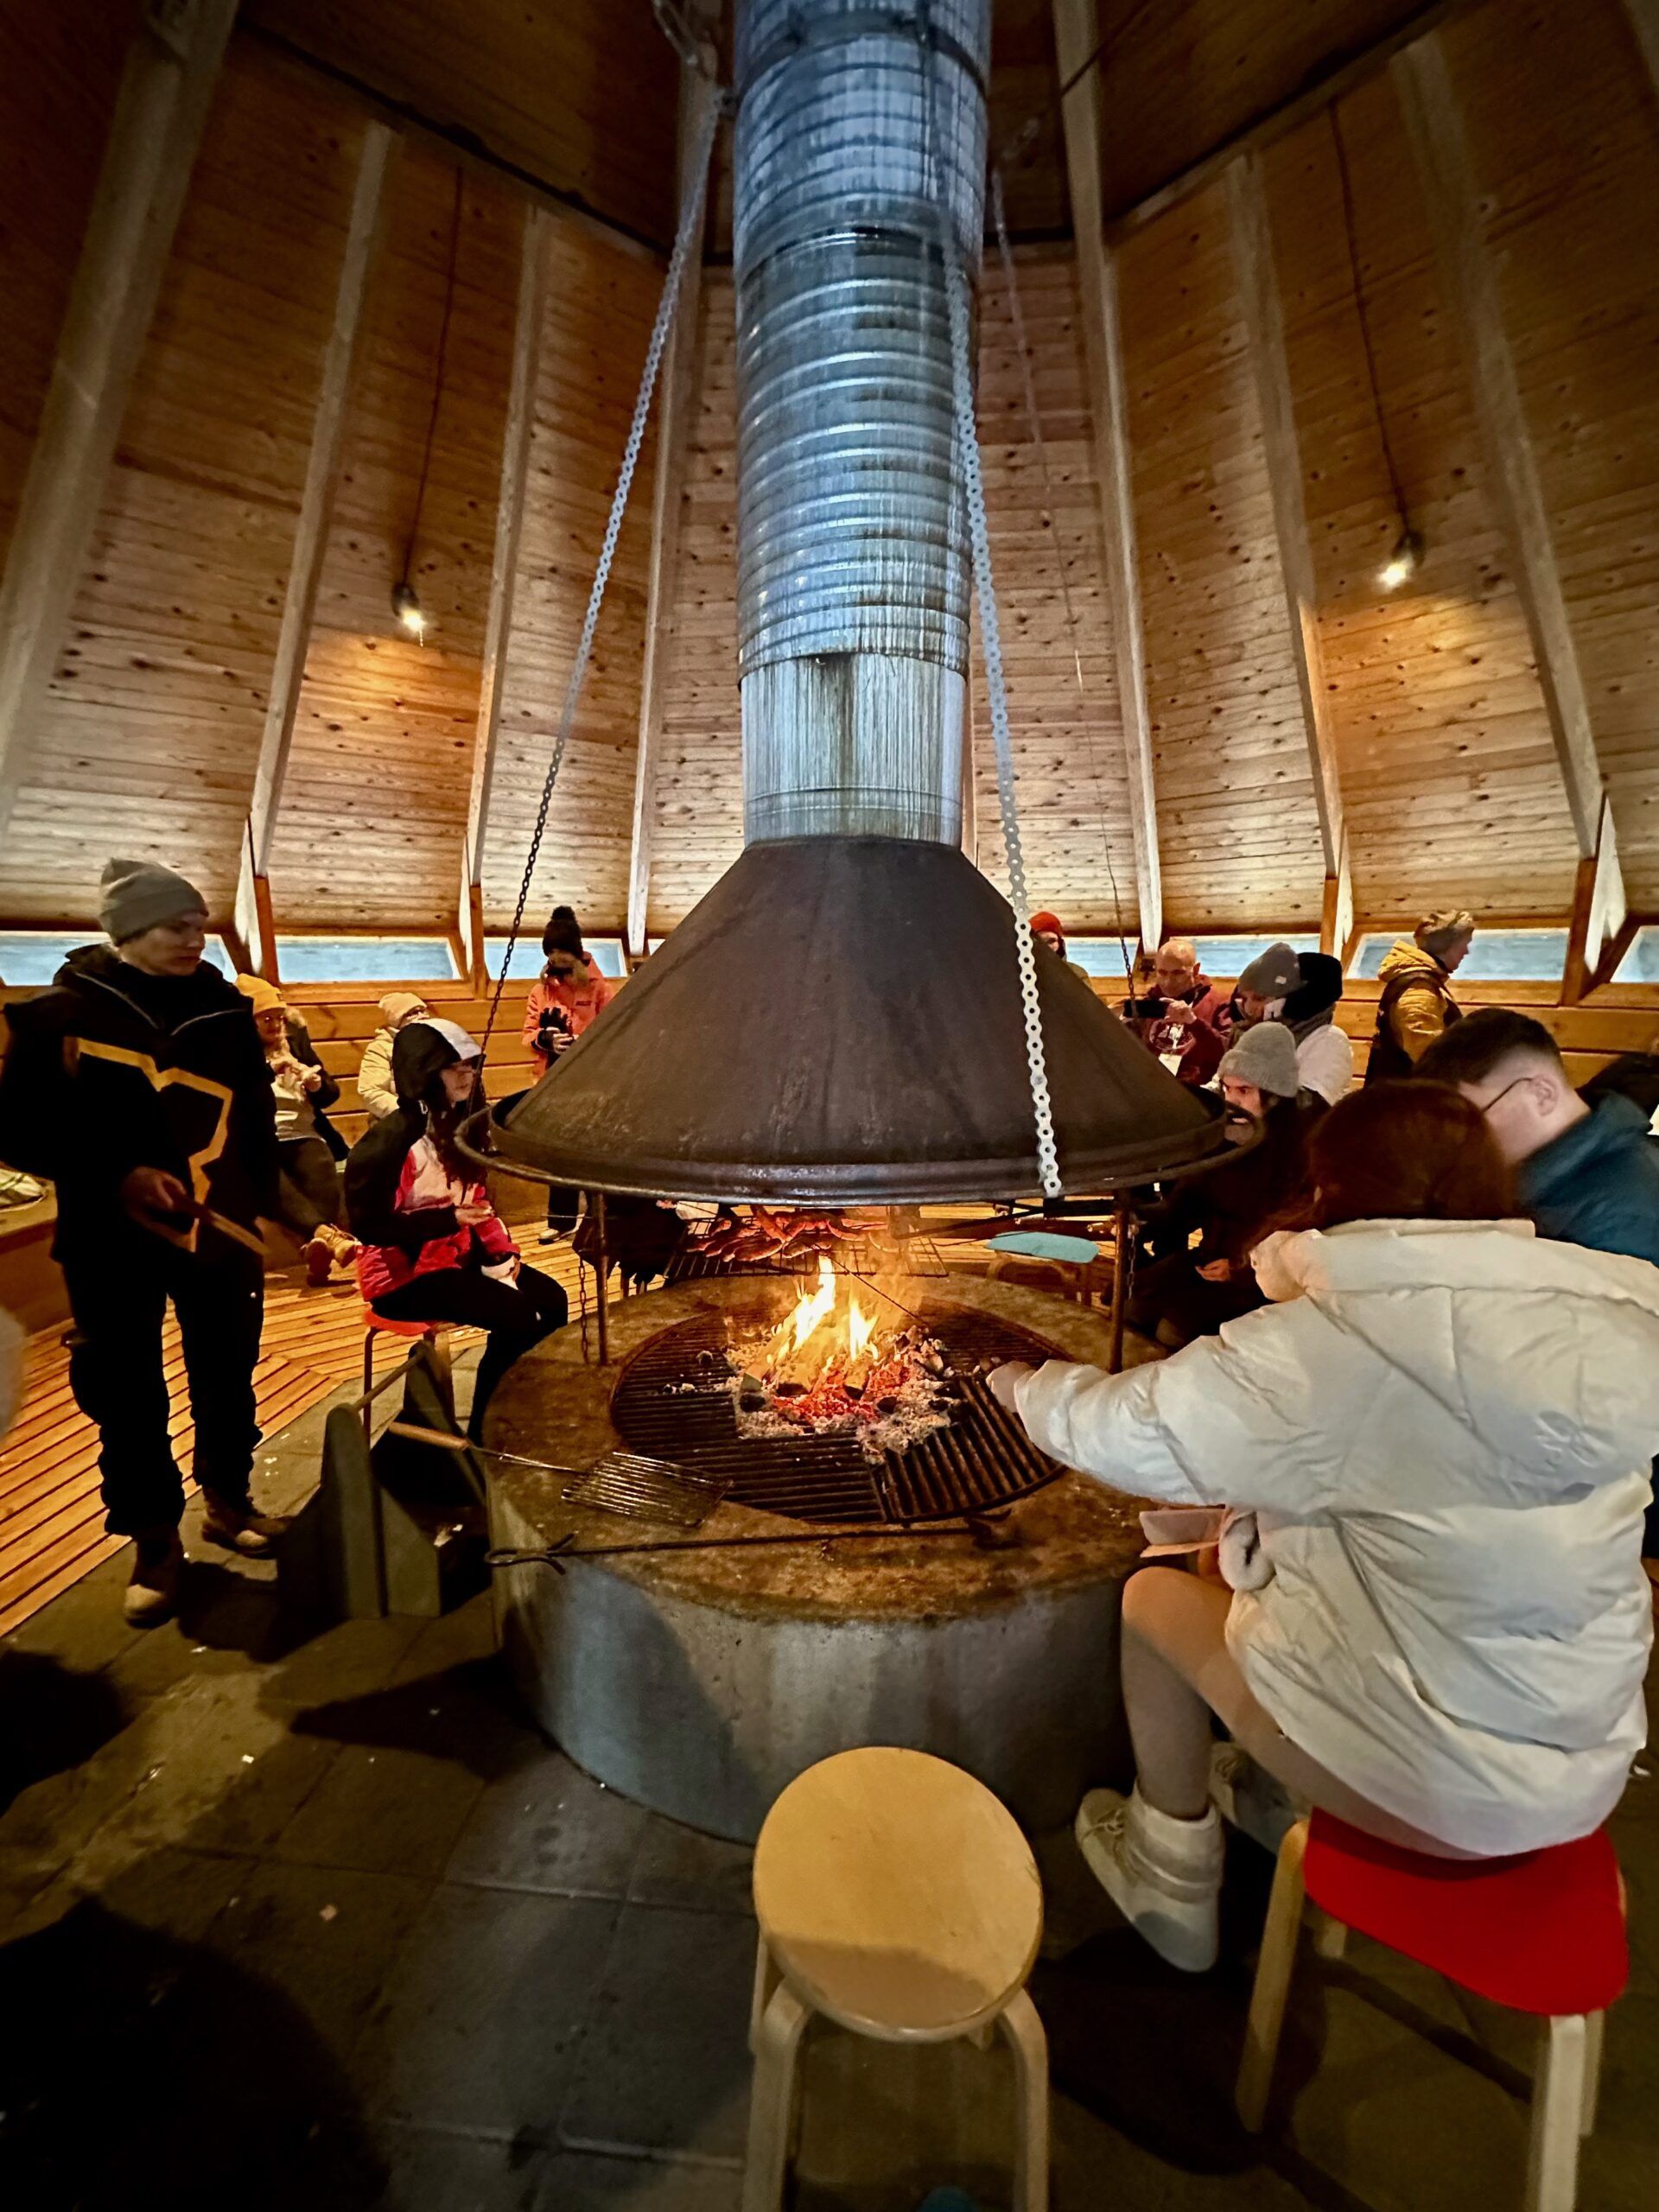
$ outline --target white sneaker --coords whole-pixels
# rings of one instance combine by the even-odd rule
[[[1211,1760],[1211,1793],[1212,1802],[1227,1822],[1276,1859],[1285,1837],[1297,1821],[1306,1816],[1307,1808],[1298,1805],[1283,1786],[1236,1742],[1224,1741],[1214,1745]]]
[[[1212,1805],[1200,1820],[1177,1820],[1149,1805],[1136,1788],[1129,1799],[1107,1789],[1092,1790],[1084,1799],[1074,1823],[1077,1843],[1092,1872],[1130,1925],[1169,1963],[1185,1972],[1201,1973],[1214,1966],[1218,1952],[1218,1902],[1225,1850],[1220,1819]]]

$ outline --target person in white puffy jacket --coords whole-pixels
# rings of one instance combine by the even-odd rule
[[[1653,1630],[1640,1539],[1659,1427],[1659,1268],[1543,1239],[1510,1214],[1508,1173],[1478,1110],[1447,1086],[1421,1081],[1375,1085],[1334,1107],[1310,1141],[1313,1227],[1275,1234],[1256,1249],[1256,1274],[1272,1303],[1161,1361],[1116,1376],[1062,1361],[997,1370],[991,1385],[1044,1452],[1131,1495],[1243,1512],[1222,1549],[1236,1590],[1166,1567],[1144,1569],[1126,1586],[1122,1686],[1138,1769],[1133,1796],[1091,1790],[1078,1814],[1077,1838],[1098,1880],[1153,1946],[1178,1967],[1200,1971],[1214,1961],[1223,1834],[1210,1794],[1211,1712],[1288,1793],[1389,1841],[1437,1855],[1481,1858],[1524,1853],[1588,1834],[1611,1814],[1645,1734],[1643,1686]]]

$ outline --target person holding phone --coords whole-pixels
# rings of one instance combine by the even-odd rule
[[[523,1265],[512,1237],[491,1204],[483,1178],[457,1149],[456,1133],[478,1101],[480,1049],[466,1031],[448,1020],[431,1018],[410,1023],[395,1038],[391,1066],[400,1110],[372,1125],[347,1159],[345,1184],[347,1216],[360,1248],[356,1260],[359,1287],[374,1312],[393,1320],[441,1320],[485,1329],[489,1337],[476,1378],[468,1433],[478,1436],[490,1395],[513,1361],[567,1319],[567,1297],[558,1283]]]
[[[520,1040],[531,1049],[543,1074],[569,1050],[608,1003],[616,988],[586,951],[578,919],[570,906],[555,907],[543,936],[544,968],[528,995]],[[546,1223],[540,1242],[549,1245],[575,1225],[582,1195],[575,1189],[555,1185],[549,1189]]]
[[[248,1001],[206,959],[207,902],[181,875],[153,862],[114,859],[102,874],[100,914],[107,941],[73,951],[44,995],[9,1009],[11,1040],[0,1077],[0,1160],[52,1181],[59,1205],[55,1243],[74,1319],[69,1375],[77,1405],[99,1427],[106,1531],[136,1539],[136,1560],[124,1610],[134,1626],[156,1625],[175,1610],[181,1569],[182,1483],[168,1436],[170,1405],[163,1364],[162,1325],[169,1300],[178,1319],[194,1429],[194,1475],[205,1497],[204,1536],[244,1554],[264,1555],[284,1523],[253,1510],[249,1482],[258,1438],[253,1381],[263,1325],[264,1256],[257,1220],[276,1217],[278,1160],[271,1082]]]

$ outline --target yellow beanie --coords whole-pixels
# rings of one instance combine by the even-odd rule
[[[256,1016],[272,1011],[285,1011],[285,1003],[277,988],[264,978],[245,975],[238,975],[235,986],[251,1002],[251,1010]]]

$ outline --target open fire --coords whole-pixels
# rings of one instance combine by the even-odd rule
[[[942,1348],[903,1301],[877,1279],[842,1274],[827,1252],[819,1257],[816,1281],[803,1291],[793,1310],[771,1332],[734,1341],[728,1351],[739,1435],[750,1438],[812,1435],[850,1435],[873,1462],[948,1424],[954,1402],[947,1394],[951,1377]]]

